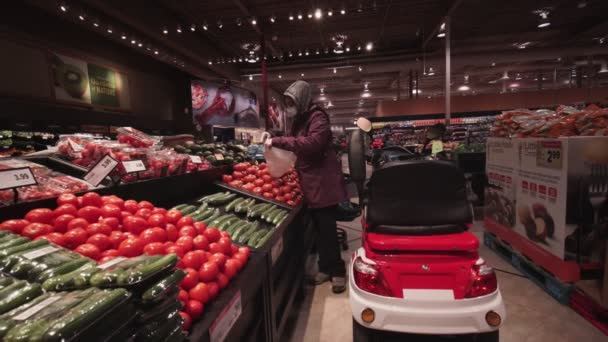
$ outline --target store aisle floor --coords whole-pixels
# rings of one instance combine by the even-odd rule
[[[510,265],[482,244],[479,254],[498,270],[499,284],[506,304],[508,317],[500,333],[500,342],[607,342],[608,337],[601,332],[568,307],[560,304],[528,279],[522,276]],[[291,335],[288,341],[295,342],[345,342],[352,341],[352,322],[350,308],[348,301],[348,291],[338,295],[332,293],[329,283],[316,287],[307,287],[307,296],[299,307],[292,311]],[[338,223],[342,228],[346,228],[349,241],[349,251],[343,252],[343,260],[349,260],[351,252],[360,246],[361,230],[358,219],[350,223]],[[481,242],[482,228],[477,224],[474,230]],[[414,342],[420,339],[415,336],[409,336],[403,341]],[[453,342],[452,338],[444,341]],[[312,268],[315,260],[311,260]],[[437,337],[437,341],[445,340]]]

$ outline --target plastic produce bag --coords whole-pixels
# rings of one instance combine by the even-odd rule
[[[274,147],[269,149],[265,149],[264,154],[270,175],[274,178],[278,178],[282,176],[286,173],[292,168],[293,168],[297,159],[296,155],[294,153],[278,148]],[[262,136],[262,141],[264,141],[271,135],[266,131]]]

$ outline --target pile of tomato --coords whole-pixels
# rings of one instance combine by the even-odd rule
[[[23,219],[14,219],[1,222],[0,228],[34,239],[45,239],[102,263],[106,262],[118,256],[133,257],[143,254],[155,255],[176,254],[180,259],[177,266],[188,272],[181,284],[179,298],[185,306],[180,314],[184,319],[184,330],[189,329],[191,322],[201,316],[205,304],[213,299],[245,265],[250,253],[249,248],[233,245],[229,234],[212,227],[207,227],[203,222],[194,222],[190,216],[184,216],[177,210],[168,210],[157,207],[147,201],[124,200],[114,195],[104,196],[92,192],[79,196],[64,194],[58,197],[56,209],[40,208],[29,211]]]
[[[300,187],[298,174],[292,169],[280,178],[272,178],[270,175],[265,163],[261,163],[258,165],[253,165],[247,162],[235,164],[233,167],[234,172],[230,175],[223,175],[223,182],[228,184],[233,187],[249,191],[267,198],[282,202],[292,206],[297,205],[302,199],[301,187]]]

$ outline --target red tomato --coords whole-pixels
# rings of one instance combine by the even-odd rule
[[[267,167],[266,163],[260,163],[258,166],[259,169],[262,170],[266,169],[266,165]]]
[[[180,246],[183,248],[184,252],[188,252],[192,250],[193,246],[193,238],[190,236],[182,236],[178,238],[175,243],[176,246]]]
[[[217,242],[220,246],[222,250],[222,253],[226,254],[230,254],[231,252],[231,244],[232,246],[231,240],[228,236],[228,238],[224,237],[221,237]]]
[[[278,195],[274,198],[278,201],[281,202],[285,202],[286,200],[284,196]]]
[[[146,245],[150,243],[157,242],[164,243],[167,239],[167,232],[163,229],[159,227],[153,227],[155,228],[150,228],[143,231],[139,236]]]
[[[220,271],[223,270],[223,267],[227,258],[222,252],[217,252],[212,255],[211,256],[208,260],[216,263]]]
[[[214,299],[218,295],[219,291],[219,287],[216,281],[214,281],[206,283],[208,287],[209,291],[210,300]]]
[[[222,179],[224,183],[229,183],[233,181],[233,177],[230,175],[224,175],[223,174]]]
[[[238,252],[243,254],[248,258],[250,254],[250,248],[246,246],[243,246],[238,248]]]
[[[290,206],[295,206],[296,204],[293,200],[289,200],[285,203],[288,204]]]
[[[134,257],[142,254],[144,246],[142,241],[138,238],[127,238],[120,243],[118,250],[121,256],[130,257]]]
[[[63,236],[65,240],[65,247],[69,248],[70,249],[74,249],[80,245],[86,242],[87,238],[87,232],[82,228],[76,228],[70,230],[63,235]]]
[[[197,235],[193,240],[193,244],[194,248],[198,250],[202,250],[207,251],[209,248],[209,243],[207,238],[203,235]]]
[[[96,234],[92,235],[86,240],[87,244],[91,244],[97,246],[101,252],[109,249],[112,247],[112,242],[108,236],[103,234]]]
[[[198,235],[198,233],[196,229],[192,226],[186,225],[188,226],[184,226],[179,229],[179,236],[181,237],[185,236],[194,237]]]
[[[67,231],[68,229],[68,225],[75,217],[72,215],[68,214],[64,214],[59,216],[54,220],[54,231],[56,232],[63,233]]]
[[[228,238],[230,241],[230,235],[229,233],[225,231],[221,231],[220,234],[220,239],[223,238]]]
[[[144,218],[146,221],[152,214],[152,213],[151,209],[145,208],[140,208],[135,214],[135,216],[138,216]]]
[[[167,209],[163,208],[154,207],[156,208],[152,209],[152,213],[155,214],[159,214],[163,215],[163,216],[167,214]]]
[[[102,197],[102,201],[104,205],[109,204],[115,205],[119,207],[122,210],[124,207],[124,203],[125,201],[119,197],[114,195],[109,195],[111,196],[104,196]]]
[[[46,224],[51,223],[52,219],[54,218],[53,211],[47,208],[39,208],[31,210],[25,215],[24,219],[33,223],[44,223]]]
[[[167,224],[165,229],[167,233],[167,240],[170,241],[176,241],[179,236],[178,231],[178,229],[172,224]]]
[[[189,216],[185,216],[180,219],[179,220],[176,225],[178,229],[180,229],[184,226],[193,226],[194,222],[194,220]]]
[[[239,180],[243,178],[244,177],[244,173],[240,171],[234,171],[233,173],[233,177],[235,180]]]
[[[231,186],[237,188],[239,188],[243,186],[243,182],[239,180],[235,180],[228,184]]]
[[[91,206],[100,207],[104,204],[100,195],[94,192],[88,192],[81,197],[82,199],[82,205],[85,206]]]
[[[181,259],[184,255],[185,252],[183,247],[181,246],[176,245],[172,245],[168,247],[166,247],[165,252],[167,254],[175,254],[179,258]]]
[[[232,256],[237,253],[238,253],[238,246],[237,246],[233,244],[232,246],[231,244],[231,251],[230,255]]]
[[[65,244],[65,239],[61,233],[53,232],[43,236],[39,236],[36,240],[41,239],[45,239],[54,244],[60,246],[64,246]]]
[[[220,289],[223,289],[228,285],[229,281],[228,277],[224,274],[222,273],[218,273],[217,276],[217,282]]]
[[[112,260],[116,257],[114,256],[107,256],[103,257],[99,257],[101,258],[98,260],[98,264],[100,264],[100,265]]]
[[[47,224],[35,222],[28,224],[22,231],[21,234],[22,235],[31,239],[51,233],[53,230],[53,226]]]
[[[76,207],[78,208],[82,208],[84,205],[83,206],[83,201],[81,196],[77,197],[77,203]]]
[[[138,203],[138,207],[141,209],[142,208],[150,209],[150,210],[154,209],[154,205],[151,202],[143,200]]]
[[[209,291],[208,286],[204,283],[200,282],[190,289],[188,293],[190,299],[192,300],[196,300],[204,304],[208,302],[209,300]]]
[[[246,263],[248,259],[248,254],[246,254],[242,252],[237,252],[239,253],[235,253],[232,257],[234,259],[238,259],[243,265],[246,264]]]
[[[126,239],[126,235],[119,231],[114,231],[110,234],[109,239],[112,245],[112,248],[117,249],[122,241]]]
[[[244,171],[246,170],[248,166],[246,164],[242,163],[238,163],[234,165],[233,168],[236,171]]]
[[[74,205],[74,206],[78,207],[78,199],[76,195],[68,193],[64,193],[66,194],[61,194],[57,199],[57,205],[70,204]]]
[[[91,236],[97,234],[102,234],[108,236],[112,233],[112,228],[109,226],[105,224],[101,223],[94,223],[89,225],[88,225],[86,229],[88,236]]]
[[[102,214],[101,209],[97,207],[93,206],[86,206],[78,210],[78,217],[84,218],[85,219],[89,222],[93,223],[98,222],[98,221]]]
[[[106,204],[101,207],[101,213],[102,217],[107,218],[109,217],[120,218],[122,217],[120,207],[114,204]]]
[[[192,319],[188,313],[181,311],[180,310],[179,314],[182,318],[183,321],[182,328],[183,331],[189,331],[191,326],[192,320]]]
[[[199,280],[199,275],[197,270],[190,268],[183,269],[186,273],[185,277],[182,280],[179,286],[185,290],[189,290],[198,284]]]
[[[203,222],[195,222],[194,224],[194,228],[195,228],[198,234],[198,235],[203,234],[203,233],[206,229],[207,228],[205,223]]]
[[[14,220],[9,220],[5,221],[1,224],[0,225],[0,230],[8,230],[15,233],[20,234],[24,227],[25,228],[28,224],[29,226],[30,222],[26,220],[22,219],[12,219]]]
[[[280,187],[280,192],[283,194],[290,193],[292,191],[292,187],[288,185],[287,185]]]
[[[227,279],[232,279],[238,272],[240,268],[239,264],[241,263],[238,260],[234,259],[227,259],[224,265],[224,269],[223,273],[229,278]]]
[[[164,255],[165,253],[165,248],[163,243],[159,242],[153,242],[146,245],[143,250],[144,253],[150,255]]]
[[[262,178],[266,184],[268,184],[272,182],[272,177],[270,175],[266,174],[262,176]]]
[[[196,321],[201,315],[203,311],[204,306],[203,305],[200,301],[194,300],[189,300],[186,304],[185,309],[191,318],[191,319]]]
[[[138,235],[148,227],[148,223],[147,222],[144,218],[137,216],[128,216],[130,217],[126,217],[123,221],[123,228],[127,231],[135,235]]]
[[[263,191],[261,187],[255,187],[252,191],[257,194],[260,195],[261,195]]]
[[[264,183],[265,183],[263,179],[257,179],[254,181],[254,185],[257,187],[260,187],[264,185]]]
[[[198,269],[202,266],[203,262],[203,258],[200,253],[196,253],[195,251],[191,251],[186,253],[182,259],[182,261],[184,265],[184,267],[189,268]]]
[[[248,175],[243,178],[243,181],[246,183],[251,183],[255,181],[256,180],[256,176],[251,174]]]
[[[294,198],[294,194],[290,192],[291,193],[285,193],[284,196],[283,196],[286,201],[289,201],[293,199]]]
[[[101,258],[110,257],[114,258],[115,257],[119,256],[119,254],[118,250],[114,249],[109,249],[104,251],[102,251],[100,256]]]
[[[273,180],[271,183],[272,187],[275,188],[279,188],[281,185],[281,181],[279,180]]]
[[[271,190],[272,193],[275,197],[279,195],[280,194],[280,190],[277,188],[272,188],[272,192]]]
[[[119,228],[120,222],[118,218],[114,217],[109,217],[101,219],[99,223],[101,223],[110,226],[112,230],[118,230]]]
[[[182,289],[181,288],[178,294],[178,299],[184,304],[189,300],[189,296],[188,291],[186,291]]]
[[[219,240],[220,238],[220,233],[218,229],[213,227],[206,229],[203,233],[203,234],[207,239],[210,242],[215,242]]]
[[[119,219],[123,220],[127,217],[132,216],[134,216],[131,212],[127,211],[122,211],[121,214],[121,218]]]
[[[264,184],[262,187],[263,192],[267,192],[272,191],[273,186],[272,185],[267,183],[268,184]]]
[[[82,255],[90,258],[94,260],[98,260],[100,257],[101,252],[97,246],[96,246],[92,244],[86,243],[77,247],[74,251]]]
[[[264,192],[263,195],[263,197],[268,198],[273,198],[274,196],[274,194],[270,192]]]
[[[255,187],[256,186],[252,183],[248,183],[248,184],[243,185],[241,188],[248,191],[253,191],[253,190]]]
[[[52,212],[54,213],[54,217],[57,217],[65,214],[74,215],[74,216],[77,214],[78,210],[73,204],[63,204],[59,206]]]
[[[124,209],[125,210],[133,214],[139,209],[137,201],[131,200],[126,200],[123,205]]]
[[[69,231],[78,228],[86,228],[89,224],[89,223],[86,219],[80,218],[73,218],[67,225],[67,230]]]
[[[217,276],[219,272],[218,266],[215,262],[211,261],[208,261],[203,264],[198,273],[199,280],[205,282],[209,282],[215,279]]]
[[[168,223],[175,224],[182,218],[182,215],[180,211],[175,209],[172,209],[168,211],[166,215],[166,220]]]

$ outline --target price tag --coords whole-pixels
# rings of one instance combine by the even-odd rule
[[[201,157],[199,156],[191,155],[190,158],[193,163],[198,164],[202,163]]]
[[[214,155],[216,159],[217,160],[219,161],[224,160],[224,156],[222,154],[218,153]]]
[[[123,161],[122,164],[125,169],[126,174],[127,173],[132,173],[136,172],[145,171],[146,167],[142,160],[130,160],[126,161]]]
[[[97,266],[100,269],[104,270],[121,262],[127,259],[126,257],[117,257],[113,259],[102,264]]]
[[[59,249],[53,246],[48,246],[23,254],[22,256],[27,259],[32,260],[40,257],[54,252],[58,250]]]
[[[117,161],[108,155],[106,155],[98,161],[85,175],[83,179],[95,187],[96,187],[101,183],[103,179],[109,175],[118,165],[118,161]]]
[[[218,316],[209,329],[210,342],[221,342],[225,340],[229,332],[233,326],[240,316],[242,311],[241,294],[240,289],[234,296],[226,307],[222,311]]]
[[[30,168],[28,167],[23,167],[21,168],[16,168],[12,169],[0,170],[0,190],[15,188],[26,186],[36,185],[37,182]]]
[[[537,148],[537,166],[554,169],[561,170],[563,157],[562,145],[561,141],[539,141]]]
[[[283,244],[283,237],[281,237],[275,244],[271,249],[271,255],[272,265],[274,265],[279,256],[282,254],[284,242]]]
[[[71,148],[74,152],[82,152],[84,149],[80,144],[76,143],[70,139],[68,137],[68,143]]]
[[[62,297],[59,295],[54,295],[37,304],[22,312],[18,315],[13,317],[14,321],[15,320],[21,321],[26,320],[44,308],[60,299]]]

